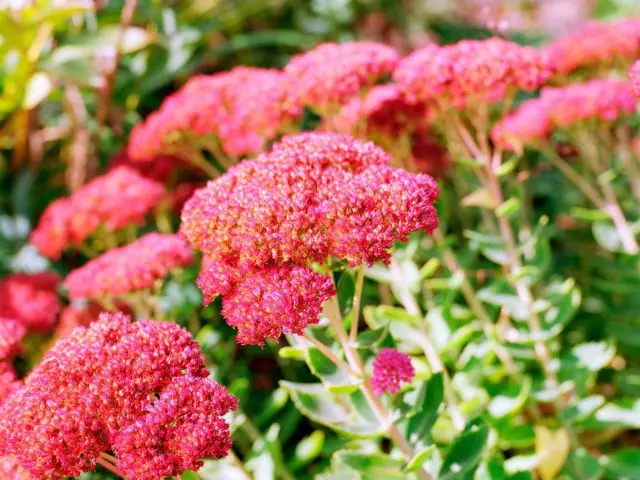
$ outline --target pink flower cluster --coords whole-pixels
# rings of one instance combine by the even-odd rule
[[[57,293],[57,289],[60,279],[57,274],[49,271],[37,274],[13,274],[0,280],[0,329],[13,332],[13,338],[17,338],[20,332],[25,333],[29,331],[44,333],[50,330],[55,323],[57,315],[60,310],[60,304]]]
[[[222,294],[228,319],[239,318],[240,337],[247,343],[261,343],[252,332],[269,332],[274,335],[285,326],[297,334],[303,326],[317,321],[317,316],[300,317],[320,310],[320,302],[334,294],[324,277],[310,270],[309,265],[315,262],[322,263],[330,257],[341,259],[353,266],[387,260],[394,241],[407,239],[409,233],[419,230],[432,231],[439,223],[433,204],[439,191],[433,179],[426,175],[415,175],[388,166],[388,156],[376,145],[333,133],[308,133],[288,137],[254,160],[243,162],[193,195],[183,209],[181,231],[193,245],[203,251],[209,260],[199,283],[208,300]],[[284,321],[280,311],[271,309],[275,305],[289,305],[293,307],[304,301],[313,303],[291,320]],[[256,309],[264,312],[261,325],[256,326],[251,315],[251,326],[238,317]],[[297,297],[284,300],[272,296],[277,288],[283,288]]]
[[[21,342],[23,338],[27,333],[27,328],[20,321],[10,318],[0,317],[0,361],[12,358],[21,351]]]
[[[45,211],[30,238],[31,243],[44,255],[53,259],[58,259],[65,249],[82,244],[87,238],[102,226],[109,230],[116,230],[132,223],[142,222],[146,214],[161,200],[165,193],[162,185],[141,175],[128,167],[119,167],[95,179],[77,190],[69,197],[53,201]]]
[[[373,87],[364,98],[355,97],[346,105],[342,109],[339,114],[330,120],[332,127],[340,133],[354,135],[361,131],[369,138],[373,138],[381,136],[396,137],[402,134],[409,134],[417,129],[426,127],[429,122],[429,117],[427,105],[423,103],[409,103],[400,88],[397,84],[390,83]]]
[[[417,102],[433,102],[439,98],[450,101],[457,108],[463,108],[476,103],[494,102],[503,98],[509,89],[533,91],[544,84],[554,71],[550,57],[544,52],[533,47],[519,45],[513,42],[497,38],[492,38],[487,40],[467,40],[441,47],[430,45],[414,52],[400,62],[393,75],[395,81],[400,85],[410,101]]]
[[[379,79],[393,70],[400,59],[398,52],[387,45],[371,42],[352,42],[343,44],[325,43],[307,52],[294,56],[284,69],[287,97],[291,105],[313,106],[323,110],[346,104],[364,88],[375,84]]]
[[[559,73],[570,73],[583,67],[596,67],[600,65],[610,65],[621,61],[627,64],[640,56],[640,18],[631,18],[608,23],[593,21],[577,29],[549,44],[545,49],[554,60]]]
[[[159,110],[153,113],[142,123],[136,126],[132,133],[128,151],[132,158],[139,161],[150,160],[166,151],[180,155],[180,146],[169,147],[171,143],[179,140],[184,133],[198,137],[210,137],[210,141],[219,141],[226,155],[235,157],[258,152],[289,122],[298,117],[302,110],[285,104],[283,73],[277,70],[240,66],[229,71],[208,76],[198,76],[191,79],[178,91],[165,100]]]
[[[169,271],[173,269],[183,267],[191,263],[193,259],[192,251],[188,244],[177,235],[168,235],[156,233],[150,233],[123,247],[112,249],[75,270],[71,271],[65,280],[63,285],[68,289],[70,298],[94,298],[102,296],[119,296],[133,291],[152,287],[156,280],[164,278]]]
[[[632,67],[629,71],[629,76],[631,80],[631,84],[633,89],[636,96],[640,98],[640,61],[637,61]]]
[[[114,452],[117,467],[129,478],[152,480],[180,474],[187,469],[198,470],[204,458],[216,458],[226,455],[231,445],[229,428],[222,416],[236,407],[236,399],[210,379],[198,346],[187,331],[172,323],[144,321],[132,323],[126,315],[105,313],[88,328],[77,328],[66,338],[59,340],[27,378],[23,388],[13,393],[0,407],[0,455],[13,455],[33,479],[54,480],[92,470],[102,452]]]
[[[20,389],[23,385],[21,379],[20,381],[12,365],[8,362],[0,361],[0,405],[2,405],[11,394]]]
[[[392,394],[399,392],[401,384],[407,382],[411,382],[415,376],[415,372],[408,355],[391,348],[383,348],[373,360],[372,369],[371,383],[375,393],[379,395],[385,392]]]
[[[523,145],[543,140],[556,129],[567,129],[579,123],[592,120],[613,121],[636,110],[636,99],[629,82],[616,79],[598,79],[579,84],[574,84],[561,88],[544,88],[539,98],[526,101],[515,111],[500,121],[494,128],[491,134],[494,142],[506,149],[519,149]]]

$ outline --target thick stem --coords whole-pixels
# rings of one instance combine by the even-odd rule
[[[352,314],[351,322],[349,339],[352,344],[356,342],[357,338],[359,319],[364,281],[364,265],[360,265],[358,268],[356,273],[355,290],[353,301]]]
[[[331,349],[315,338],[311,335],[306,332],[304,334],[304,338],[312,344],[316,348],[320,351],[336,365],[340,368],[348,372],[353,375],[359,375],[351,367],[337,356]]]

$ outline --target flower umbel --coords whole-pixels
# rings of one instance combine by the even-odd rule
[[[128,245],[110,250],[70,273],[65,280],[63,285],[69,290],[69,294],[72,299],[83,298],[93,298],[106,295],[115,296],[142,289],[152,287],[156,280],[164,278],[171,269],[183,267],[191,263],[193,259],[191,248],[178,235],[168,235],[156,233],[149,233]]]
[[[198,346],[187,331],[172,323],[141,321],[132,323],[126,315],[103,313],[98,321],[87,328],[78,327],[67,337],[57,342],[25,380],[25,387],[12,394],[0,408],[0,454],[12,454],[34,479],[58,479],[92,470],[101,452],[112,451],[116,457],[116,464],[130,479],[153,480],[179,474],[187,468],[198,469],[204,456],[225,456],[230,446],[229,427],[220,417],[236,406],[236,400],[222,387],[207,379],[208,373]],[[190,441],[182,441],[185,434]]]
[[[380,395],[385,392],[392,394],[397,393],[400,389],[401,384],[411,382],[415,376],[415,372],[408,355],[391,348],[383,348],[373,360],[371,383],[376,394]]]

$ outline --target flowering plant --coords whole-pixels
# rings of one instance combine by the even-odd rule
[[[84,56],[56,19],[71,19],[87,34],[114,11],[87,11],[83,4],[44,11],[25,6],[12,9],[6,25],[22,25],[31,48],[15,53],[31,84],[6,124],[23,126],[29,135],[10,144],[15,157],[7,170],[14,185],[0,226],[0,479],[294,479],[524,480],[640,478],[638,356],[640,261],[640,148],[637,111],[640,94],[640,20],[590,21],[576,30],[532,45],[495,35],[413,45],[381,34],[377,40],[319,42],[258,62],[233,61],[228,69],[195,49],[179,64],[195,31],[201,31],[203,51],[217,47],[218,38],[193,18],[204,5],[164,10],[161,34],[147,8],[127,0],[118,12],[117,41],[91,53],[90,65],[105,63],[87,85],[50,66]],[[34,150],[38,141],[51,135],[50,114],[65,111],[57,128],[70,127],[71,142]],[[169,76],[145,73],[160,57]],[[44,186],[21,192],[28,183]]]

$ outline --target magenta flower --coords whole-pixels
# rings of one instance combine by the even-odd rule
[[[44,272],[36,274],[13,274],[0,280],[0,317],[10,318],[19,322],[29,331],[44,333],[49,331],[55,323],[57,315],[60,310],[60,304],[57,293],[57,289],[60,279],[55,272]]]
[[[22,349],[20,343],[27,332],[27,328],[19,321],[11,318],[0,317],[0,361],[12,358],[16,354]]]
[[[177,235],[165,235],[157,233],[150,233],[123,247],[112,249],[85,264],[81,267],[70,272],[63,284],[69,291],[69,295],[72,299],[83,298],[94,298],[107,295],[118,296],[134,291],[152,287],[156,281],[165,277],[171,270],[183,267],[191,263],[193,259],[192,251],[188,244]]]
[[[551,58],[544,52],[533,47],[519,45],[513,42],[497,38],[491,38],[486,40],[464,40],[452,45],[442,47],[428,46],[416,51],[401,61],[393,75],[395,80],[400,85],[410,101],[428,103],[437,100],[451,103],[458,108],[464,108],[471,105],[495,102],[503,98],[509,90],[535,90],[544,84],[553,72]]]
[[[618,62],[631,62],[640,55],[640,18],[630,18],[608,23],[593,21],[573,31],[549,44],[545,49],[554,60],[557,70],[561,73],[570,73],[582,68],[597,67],[601,65],[610,66]]]
[[[222,387],[207,379],[208,373],[198,346],[187,331],[172,323],[143,321],[132,323],[129,317],[119,313],[113,314],[103,313],[98,321],[87,328],[78,327],[67,337],[58,341],[26,378],[24,388],[17,390],[0,407],[0,455],[13,455],[34,479],[55,480],[92,470],[101,452],[113,452],[118,467],[130,478],[153,480],[182,473],[185,468],[198,469],[204,456],[225,456],[230,446],[229,428],[220,417],[236,406],[236,400]]]
[[[640,61],[637,61],[632,67],[629,71],[629,76],[631,80],[631,84],[633,89],[636,96],[640,98]]]
[[[202,251],[208,259],[198,283],[208,301],[222,294],[225,315],[228,321],[238,327],[243,342],[260,343],[258,334],[273,338],[280,330],[299,334],[304,326],[317,322],[317,313],[323,300],[332,294],[327,281],[307,269],[313,262],[322,263],[332,256],[353,265],[389,260],[391,246],[397,240],[405,241],[410,233],[421,229],[431,233],[438,221],[434,205],[439,190],[433,179],[426,175],[415,175],[388,166],[388,156],[373,143],[357,141],[347,136],[328,133],[309,133],[288,137],[255,160],[245,161],[194,194],[183,209],[181,231],[191,243]],[[276,319],[276,305],[288,312],[289,318]],[[250,305],[250,297],[256,305],[253,313],[243,307]],[[288,270],[297,273],[287,280],[282,275]],[[274,296],[280,288],[291,298]],[[267,319],[262,323],[255,312],[260,312]],[[302,303],[311,300],[310,308],[301,308]]]
[[[132,134],[128,150],[133,160],[148,161],[165,151],[180,155],[180,147],[172,146],[173,141],[179,143],[181,134],[207,138],[220,142],[223,151],[229,156],[240,156],[259,152],[269,140],[273,139],[285,125],[294,120],[301,114],[300,108],[285,105],[283,74],[277,70],[240,66],[229,71],[208,76],[203,75],[192,78],[179,90],[165,100],[159,110],[153,113],[142,123],[136,126]]]
[[[391,72],[395,67],[400,57],[397,51],[387,45],[371,42],[352,42],[342,44],[324,43],[307,52],[294,56],[284,70],[288,100],[291,105],[314,106],[324,111],[345,104],[359,93],[362,89],[373,85],[383,76]]]
[[[374,359],[372,366],[373,370],[371,378],[371,383],[376,395],[380,395],[385,392],[392,394],[399,392],[401,384],[411,382],[415,376],[415,372],[408,355],[391,348],[383,348]]]
[[[539,98],[526,101],[514,112],[507,116],[495,126],[491,134],[494,141],[506,148],[519,148],[523,145],[546,139],[554,129],[569,129],[591,120],[611,122],[636,111],[636,99],[629,82],[610,78],[592,80],[584,83],[574,84],[561,88],[544,88]]]
[[[133,223],[141,223],[147,214],[163,197],[165,193],[161,184],[143,177],[132,169],[125,167],[119,167],[93,180],[77,190],[70,197],[53,201],[45,211],[30,238],[31,243],[44,255],[53,259],[58,259],[65,249],[82,244],[87,238],[102,226],[109,230],[113,231]]]

